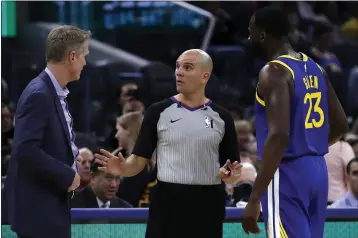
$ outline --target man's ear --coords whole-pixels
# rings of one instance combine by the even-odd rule
[[[210,78],[210,73],[209,72],[205,72],[203,75],[202,79],[202,83],[204,84],[207,83]]]

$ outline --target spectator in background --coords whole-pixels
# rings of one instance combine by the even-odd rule
[[[137,92],[138,94],[138,89],[139,89],[137,84],[135,83],[126,83],[121,86],[120,91],[119,104],[122,105],[127,101],[131,99],[136,98],[138,97]]]
[[[358,135],[350,134],[352,135],[347,136],[346,141],[351,145],[353,150],[356,157],[358,157]]]
[[[349,161],[349,162],[346,168],[347,173],[347,177],[349,188],[349,190],[343,198],[337,201],[330,206],[332,208],[358,208],[358,157],[356,157]]]
[[[116,124],[116,119],[127,112],[132,111],[144,111],[144,106],[139,100],[139,89],[137,83],[129,82],[131,83],[126,83],[121,86],[117,100],[118,105],[114,110],[108,117],[105,127],[105,131],[104,136],[106,139],[105,145],[111,150],[115,149],[118,142],[115,138],[116,130],[115,126]]]
[[[122,114],[120,115],[123,115],[127,113],[134,112],[139,112],[143,114],[145,109],[144,106],[144,104],[140,101],[136,99],[131,99],[126,101],[125,101],[122,108]]]
[[[237,135],[238,141],[238,145],[240,152],[248,152],[248,149],[249,143],[253,141],[254,139],[254,138],[250,121],[242,120],[237,120],[239,121],[235,121],[235,128]]]
[[[330,42],[331,44],[332,34],[332,28],[328,26],[324,25],[320,25],[315,28],[313,47],[312,45],[310,52],[310,53],[313,59],[322,67],[329,73],[330,72],[340,72],[342,71],[342,67],[340,62],[334,53],[329,50]]]
[[[81,182],[79,187],[78,190],[80,190],[84,188],[90,183],[91,178],[91,174],[90,167],[91,169],[91,164],[94,158],[94,156],[91,150],[87,148],[82,148],[80,149],[79,150],[79,155],[81,159],[79,160],[78,161],[78,172],[81,178]]]
[[[12,147],[12,140],[14,135],[13,118],[13,110],[10,104],[8,104],[2,103],[1,108],[1,162],[2,164],[1,175],[6,177],[8,164],[10,158]]]
[[[9,102],[9,90],[7,82],[2,78],[1,81],[1,99],[2,103],[8,104]]]
[[[116,131],[115,138],[116,138],[118,142],[118,146],[122,152],[123,156],[127,156],[131,154],[135,144],[137,136],[138,136],[140,128],[143,118],[143,114],[139,112],[131,112],[125,114],[118,118],[116,123],[116,127],[117,133]]]
[[[354,150],[355,156],[357,156],[358,158],[358,139],[357,139],[353,141],[352,141],[351,145],[353,148],[353,152]]]
[[[92,159],[91,166],[91,176],[90,185],[82,190],[76,193],[75,197],[71,201],[71,208],[128,208],[132,207],[128,202],[116,196],[116,194],[120,185],[120,177],[109,173],[105,173],[98,170],[99,165]]]
[[[243,167],[242,168],[242,174],[240,180],[235,186],[233,190],[232,201],[232,205],[236,207],[241,207],[239,208],[245,207],[250,196],[252,189],[252,187],[256,178],[257,174],[256,168],[250,163],[242,163]]]
[[[248,156],[250,157],[252,164],[256,167],[258,166],[258,162],[257,149],[257,144],[256,140],[254,140],[250,142],[248,146]]]
[[[1,133],[6,133],[12,129],[13,127],[13,119],[14,115],[13,114],[13,110],[10,104],[6,104],[2,103],[1,108]]]
[[[358,6],[357,2],[353,3],[349,3],[352,4],[353,16],[348,19],[342,26],[342,30],[344,35],[346,39],[347,40],[352,43],[357,44],[358,38]]]
[[[341,140],[329,147],[329,153],[324,156],[325,157],[328,170],[329,183],[328,200],[328,205],[336,201],[341,198],[347,193],[348,189],[345,179],[345,170],[350,160],[355,157],[352,147],[346,142]]]
[[[353,134],[358,136],[358,116],[353,123],[351,131],[352,134],[353,132]]]
[[[118,196],[123,198],[135,207],[140,207],[142,206],[147,207],[149,204],[149,199],[151,188],[155,186],[156,182],[156,174],[154,170],[155,164],[155,154],[150,162],[140,173],[135,176],[131,177],[123,177],[121,180],[121,185],[118,192]],[[115,152],[121,151],[125,157],[129,156],[132,152],[138,135],[141,127],[142,122],[144,115],[140,112],[132,112],[123,115],[118,118],[116,128],[117,128],[117,132],[115,136],[118,141],[119,150],[118,148]]]
[[[348,81],[348,105],[350,113],[350,115],[354,118],[358,118],[358,99],[357,95],[358,89],[358,65],[351,69],[351,70]]]

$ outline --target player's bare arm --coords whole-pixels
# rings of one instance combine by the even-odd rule
[[[248,203],[243,213],[242,227],[247,234],[260,232],[257,222],[260,212],[260,199],[263,196],[281,161],[289,142],[290,124],[290,86],[289,82],[293,81],[291,74],[287,69],[275,63],[270,63],[261,70],[259,77],[259,85],[258,92],[265,102],[268,127],[268,135],[263,148],[262,155],[262,159],[260,169],[255,181]]]
[[[261,166],[251,194],[250,199],[255,202],[259,202],[277,169],[287,147],[289,142],[290,124],[290,84],[293,80],[289,71],[285,68],[275,63],[270,63],[261,70],[259,77],[259,94],[264,98],[267,115],[268,127],[268,135],[263,149]]]
[[[325,77],[326,82],[327,86],[328,102],[329,129],[329,136],[328,141],[330,146],[340,140],[344,133],[348,132],[349,128],[347,118],[343,109],[330,82],[330,79],[325,70],[321,68],[322,71]]]
[[[102,155],[98,154],[95,154],[96,162],[102,165],[102,167],[98,168],[102,171],[109,171],[114,174],[117,174],[122,176],[131,177],[136,175],[140,173],[148,163],[149,161],[150,160],[133,154],[126,159],[124,159],[123,155],[120,153],[118,153],[118,157],[107,151],[102,149],[101,151]]]

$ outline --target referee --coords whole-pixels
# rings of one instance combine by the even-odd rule
[[[102,170],[125,176],[134,176],[141,172],[152,156],[155,149],[157,156],[157,173],[158,183],[153,193],[149,211],[149,218],[146,233],[146,238],[189,238],[193,237],[217,238],[222,237],[222,226],[225,215],[226,194],[223,182],[230,183],[238,181],[241,171],[238,154],[237,139],[233,120],[229,112],[205,97],[205,87],[209,79],[213,66],[211,57],[204,51],[197,49],[193,49],[184,52],[178,59],[176,63],[176,87],[179,94],[154,104],[147,109],[135,147],[131,156],[125,160],[120,153],[118,158],[106,150],[101,150],[102,155],[96,154],[96,161],[103,165]]]

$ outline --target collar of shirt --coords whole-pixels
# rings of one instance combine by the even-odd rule
[[[99,208],[102,208],[103,205],[106,204],[106,208],[109,208],[110,206],[110,201],[105,202],[105,203],[102,201],[97,197],[96,198],[98,205]]]
[[[63,97],[66,98],[69,93],[69,90],[65,87],[66,88],[62,88],[58,81],[57,81],[55,77],[50,70],[49,70],[46,66],[45,71],[49,76],[55,88],[56,92],[59,97]]]
[[[358,207],[358,199],[354,197],[354,196],[350,190],[347,194],[346,198],[352,207]]]

